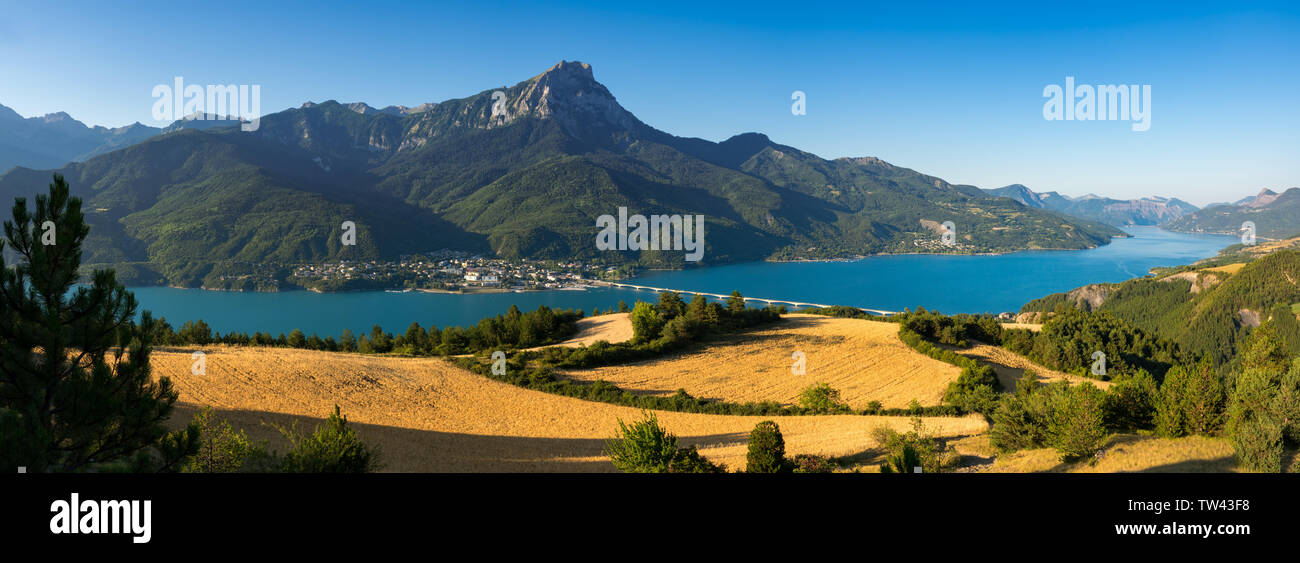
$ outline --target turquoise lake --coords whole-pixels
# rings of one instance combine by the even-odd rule
[[[1219,249],[1239,241],[1232,236],[1171,233],[1150,226],[1126,229],[1134,236],[1095,249],[1076,251],[1031,251],[992,256],[907,255],[870,257],[852,261],[824,262],[758,262],[679,271],[649,272],[628,283],[723,294],[739,289],[746,296],[854,306],[894,311],[921,306],[947,313],[1016,311],[1028,300],[1091,283],[1116,282],[1146,274],[1151,267],[1181,265],[1215,255]],[[132,288],[141,306],[178,328],[185,320],[202,319],[217,331],[286,333],[295,328],[322,336],[339,334],[346,328],[359,333],[376,324],[395,334],[414,321],[424,326],[470,325],[487,316],[503,313],[512,303],[525,311],[543,304],[553,308],[608,309],[621,301],[656,300],[653,292],[611,288],[585,290],[457,295],[453,294],[366,292],[323,294],[304,291],[277,293],[241,293],[155,287]]]

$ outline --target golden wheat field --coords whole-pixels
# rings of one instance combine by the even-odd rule
[[[1032,370],[1039,376],[1039,380],[1045,383],[1063,380],[1076,384],[1089,382],[1103,390],[1110,388],[1110,382],[1078,376],[1047,368],[1004,348],[973,342],[968,348],[961,349],[946,347],[958,353],[993,367],[1005,391],[1013,390],[1026,369]]]
[[[614,313],[579,319],[576,323],[578,330],[575,336],[556,345],[569,347],[588,346],[598,341],[603,340],[610,343],[620,343],[631,339],[633,335],[632,327],[628,313]]]
[[[790,314],[782,323],[710,343],[709,349],[624,365],[563,372],[563,376],[586,381],[603,379],[629,391],[669,396],[681,387],[693,396],[734,402],[771,401],[795,405],[799,391],[815,382],[826,382],[842,393],[842,399],[859,410],[872,401],[880,401],[885,408],[906,407],[914,399],[925,405],[938,405],[948,384],[959,376],[961,369],[913,351],[897,338],[898,324],[812,315]],[[805,373],[797,376],[792,369],[795,352],[802,352],[806,360]]]
[[[158,350],[153,355],[154,374],[170,376],[180,394],[180,404],[171,421],[176,428],[186,423],[198,407],[209,406],[257,439],[271,439],[273,447],[283,447],[276,431],[263,423],[287,424],[295,420],[309,428],[338,404],[365,441],[381,447],[387,471],[430,472],[606,472],[615,470],[602,453],[603,441],[616,433],[618,420],[635,421],[643,415],[636,409],[552,395],[493,381],[435,358],[399,358],[275,348],[218,347],[206,349],[205,375],[191,375],[191,349]],[[776,419],[784,434],[787,454],[808,453],[834,456],[859,455],[875,446],[870,430],[883,424],[904,432],[910,425],[908,418],[853,416],[759,417],[657,412],[660,422],[679,437],[680,445],[698,445],[706,457],[742,470],[748,433],[761,419]],[[988,426],[980,416],[960,418],[926,418],[927,427],[939,436],[964,436],[982,433]]]

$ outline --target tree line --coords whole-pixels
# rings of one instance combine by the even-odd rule
[[[178,329],[174,329],[163,319],[158,323],[156,339],[159,344],[173,346],[223,344],[229,345],[282,347],[339,352],[355,352],[369,354],[395,354],[421,356],[470,354],[486,350],[507,350],[553,344],[567,339],[577,332],[576,322],[583,317],[582,312],[567,309],[553,310],[543,304],[534,311],[522,312],[513,304],[505,314],[488,317],[469,327],[451,326],[441,329],[432,324],[427,328],[413,321],[405,331],[395,335],[374,324],[369,334],[356,335],[346,328],[337,340],[331,336],[321,338],[315,334],[309,336],[299,329],[273,336],[266,332],[230,332],[221,334],[214,331],[203,320],[187,321]]]

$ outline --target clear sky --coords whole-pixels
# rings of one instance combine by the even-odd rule
[[[1300,184],[1300,2],[1249,5],[1239,2],[1039,2],[988,8],[977,2],[740,3],[728,6],[693,2],[384,3],[380,2],[12,2],[0,0],[0,102],[27,117],[63,110],[89,125],[153,124],[151,89],[178,76],[193,84],[260,84],[263,114],[327,99],[408,105],[460,97],[527,79],[562,59],[586,61],[622,104],[648,124],[674,134],[717,140],[752,130],[824,157],[874,156],[958,183],[995,187],[1018,182],[1040,191],[1132,197],[1154,194],[1183,198],[1199,205]],[[1137,84],[1152,86],[1150,131],[1134,132],[1127,121],[1045,121],[1043,89],[1070,76],[1079,84]],[[807,115],[791,115],[791,94],[797,89],[807,94]]]

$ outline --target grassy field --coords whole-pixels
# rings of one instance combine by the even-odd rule
[[[681,387],[694,396],[735,402],[770,401],[795,405],[799,391],[815,382],[826,382],[839,391],[852,408],[863,409],[874,399],[887,408],[906,407],[914,398],[924,405],[939,405],[946,386],[960,375],[960,369],[916,352],[899,341],[897,324],[811,315],[790,314],[782,323],[711,343],[708,350],[682,354],[632,364],[563,372],[564,376],[583,381],[605,380],[635,393],[669,395]],[[807,365],[803,376],[792,373],[793,353],[803,352]]]
[[[171,376],[183,403],[172,418],[173,427],[185,424],[200,406],[211,406],[255,438],[271,440],[274,447],[283,447],[275,430],[263,423],[289,424],[295,420],[309,428],[338,404],[365,440],[381,447],[388,471],[455,472],[606,472],[615,470],[602,453],[603,440],[615,435],[618,420],[638,420],[642,413],[636,409],[557,396],[496,382],[456,367],[438,358],[398,358],[274,348],[217,347],[206,350],[206,375],[192,375],[190,350],[157,350],[153,356],[154,374]],[[788,454],[807,453],[835,456],[856,455],[875,447],[870,430],[883,424],[904,432],[911,422],[905,417],[840,416],[771,417],[781,425]],[[742,470],[748,433],[763,417],[658,412],[659,420],[679,437],[681,445],[697,444],[705,456]],[[964,436],[982,433],[988,426],[978,415],[962,418],[928,418],[925,423],[939,436]]]
[[[1236,471],[1232,445],[1225,439],[1206,437],[1162,438],[1132,435],[1117,435],[1111,437],[1106,447],[1096,460],[1068,464],[1060,461],[1059,454],[1055,449],[1040,449],[1016,452],[999,456],[987,471],[1015,473],[1022,472],[1055,472],[1102,473],[1125,472],[1207,473]]]

